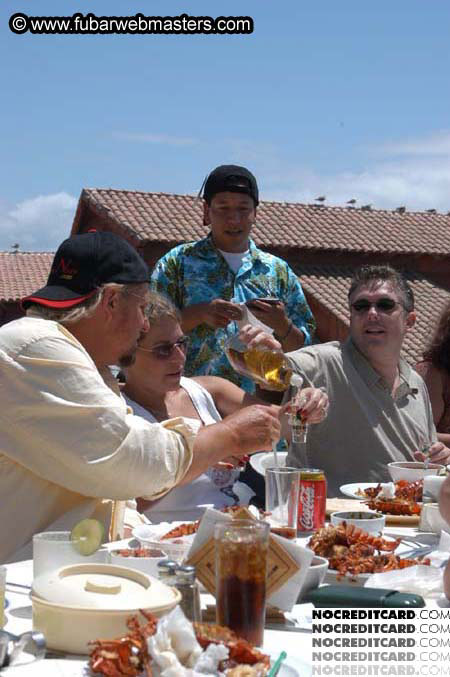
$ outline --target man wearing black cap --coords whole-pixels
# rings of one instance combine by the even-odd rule
[[[273,329],[285,352],[309,344],[314,330],[314,320],[297,277],[285,261],[257,248],[249,235],[255,219],[259,198],[256,180],[252,173],[244,167],[233,165],[221,165],[211,172],[204,185],[204,224],[210,226],[211,232],[205,239],[181,245],[171,250],[157,262],[152,275],[152,286],[158,291],[169,295],[181,312],[183,330],[191,334],[185,370],[187,376],[207,374],[223,376],[250,392],[255,389],[252,381],[236,373],[229,364],[224,353],[224,341],[238,329],[233,322],[242,319],[242,303],[246,305],[259,320]]]
[[[148,300],[148,268],[134,248],[113,233],[91,232],[72,237],[62,243],[55,256],[47,285],[22,301],[28,316],[0,327],[0,490],[3,511],[0,523],[0,561],[19,559],[30,554],[29,546],[33,533],[53,529],[71,529],[82,517],[95,516],[110,527],[113,537],[120,532],[122,501],[140,496],[156,498],[181,481],[190,481],[211,465],[231,455],[239,456],[261,448],[269,449],[279,434],[279,422],[271,408],[258,406],[248,407],[216,424],[199,430],[197,422],[179,417],[161,424],[152,424],[132,414],[120,394],[108,365],[132,363],[140,335],[148,330],[146,311]]]

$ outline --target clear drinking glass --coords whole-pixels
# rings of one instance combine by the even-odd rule
[[[257,520],[233,520],[215,526],[216,582],[216,621],[219,625],[226,626],[235,631],[237,635],[257,646],[262,646],[265,618],[267,558],[269,539],[269,523]]]
[[[266,518],[270,525],[271,531],[286,538],[293,539],[297,537],[297,522],[300,476],[300,469],[289,467],[283,467],[274,467],[266,469],[265,478],[266,498],[265,507],[267,513]]]
[[[104,562],[108,561],[107,554],[107,550],[101,548],[91,555],[86,556],[77,552],[73,546],[70,537],[70,531],[40,532],[33,536],[33,578],[50,571],[66,565],[94,562]]]

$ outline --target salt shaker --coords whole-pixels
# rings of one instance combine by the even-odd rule
[[[178,563],[172,560],[162,560],[157,563],[158,579],[168,585],[175,585],[176,575],[177,571]]]
[[[193,622],[201,622],[201,611],[199,587],[195,577],[196,571],[194,566],[188,565],[182,565],[177,567],[176,572],[176,581],[173,583],[182,595],[182,599],[180,605],[187,619]]]

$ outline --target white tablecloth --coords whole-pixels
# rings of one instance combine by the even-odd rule
[[[6,597],[8,604],[6,611],[6,623],[4,629],[14,634],[19,634],[28,631],[32,628],[32,611],[29,590],[18,587],[12,584],[31,585],[32,577],[32,560],[7,565],[7,576]],[[287,665],[283,673],[288,677],[308,677],[311,673],[311,634],[307,630],[298,632],[265,629],[263,649],[276,658],[283,649],[288,653]],[[4,674],[10,677],[22,677],[41,674],[50,677],[84,677],[90,673],[86,669],[87,661],[83,659],[72,659],[68,658],[64,660],[46,660],[33,664],[23,665],[6,670]],[[309,605],[297,605],[292,613],[302,619],[305,611],[309,609]],[[204,595],[201,603],[207,603],[210,596]]]

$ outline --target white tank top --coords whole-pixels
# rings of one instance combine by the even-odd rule
[[[185,485],[176,487],[169,491],[166,495],[159,499],[144,513],[153,523],[177,521],[188,521],[200,519],[204,511],[208,507],[222,508],[236,503],[232,497],[223,493],[211,480],[205,472],[193,481]],[[180,385],[188,394],[200,418],[204,425],[209,425],[220,421],[221,417],[209,392],[197,382],[183,376],[180,380]],[[152,422],[156,422],[156,418],[146,409],[125,395],[125,399],[135,415],[140,416]],[[242,504],[248,503],[253,493],[245,484],[238,482],[239,488],[237,494]]]

